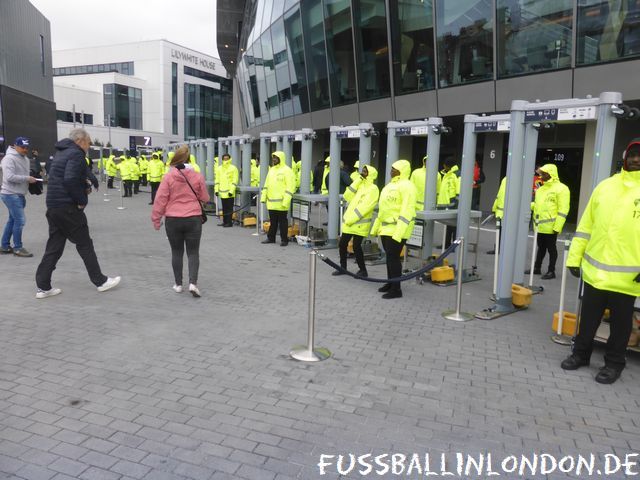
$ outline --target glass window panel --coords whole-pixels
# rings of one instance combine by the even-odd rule
[[[271,35],[273,47],[273,54],[276,80],[281,117],[287,117],[293,115],[290,85],[291,83],[289,75],[289,54],[286,43],[286,39],[284,29],[284,20],[280,18],[271,26]]]
[[[439,86],[442,87],[490,79],[493,77],[493,29],[492,0],[453,1],[449,0],[436,0],[436,23],[438,58]]]
[[[327,68],[327,62],[325,46],[323,14],[322,4],[321,0],[301,0],[302,21],[304,34],[305,53],[311,110],[313,111],[329,107],[330,103]]]
[[[433,30],[433,0],[400,0],[390,5],[393,51],[393,71],[396,95],[435,88],[435,72]]]
[[[282,16],[284,10],[284,6],[285,0],[273,0],[273,7],[271,17],[271,24],[273,24],[276,20]]]
[[[280,114],[278,98],[278,90],[276,82],[274,59],[272,48],[270,29],[267,29],[261,37],[262,53],[266,87],[267,99],[270,120],[272,121],[280,118]]]
[[[304,46],[300,16],[300,10],[297,8],[286,13],[284,17],[287,51],[290,56],[289,63],[290,77],[293,108],[294,114],[309,113],[309,108],[307,84],[305,67]]]
[[[360,101],[390,96],[389,53],[385,0],[355,0],[353,13],[354,18],[356,45],[356,53],[358,60],[358,84]]]
[[[286,0],[285,3],[284,10],[285,12],[298,3],[298,0]]]
[[[333,106],[343,105],[353,103],[357,100],[356,89],[355,64],[352,31],[350,0],[324,0],[326,37],[329,71],[329,76]]]
[[[265,32],[271,24],[271,16],[274,0],[262,0],[264,4],[264,8],[262,16],[262,22],[261,33]],[[276,2],[279,0],[275,0]]]
[[[497,0],[497,47],[498,77],[506,77],[538,71],[571,67],[572,38],[571,31],[573,11],[572,0],[556,0],[552,2],[535,0]]]
[[[262,45],[260,40],[257,40],[253,46],[256,78],[258,93],[260,112],[259,118],[261,123],[266,123],[270,121],[268,106],[268,102],[264,61],[262,57]]]
[[[632,57],[640,55],[640,1],[636,0],[622,1],[582,0],[578,2],[577,23],[577,56],[576,63],[580,65],[611,61],[626,57]]]

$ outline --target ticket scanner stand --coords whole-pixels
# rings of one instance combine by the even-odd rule
[[[251,186],[251,163],[252,139],[250,135],[242,135],[235,140],[239,145],[240,154],[237,163],[234,158],[233,164],[237,166],[240,172],[239,184],[237,186],[236,191],[240,194],[236,196],[239,197],[239,206],[244,206],[250,203],[252,195],[257,195],[259,188],[258,186]],[[239,212],[238,218],[240,219],[242,212]]]
[[[330,126],[330,171],[328,176],[329,180],[329,196],[320,195],[319,197],[327,197],[328,207],[328,235],[326,248],[333,248],[337,247],[340,225],[341,221],[340,214],[340,195],[339,191],[341,154],[341,144],[343,139],[358,139],[359,143],[360,166],[368,164],[371,156],[371,136],[375,134],[371,123],[362,123],[352,126]]]
[[[264,187],[268,171],[270,164],[272,151],[276,151],[281,143],[278,145],[278,137],[276,133],[261,132],[259,138],[260,172],[260,183],[258,188],[257,207],[257,219],[258,229],[261,230],[263,222],[269,219],[268,213],[265,204],[261,203],[261,192]],[[275,150],[272,147],[272,143],[276,144]],[[260,241],[260,236],[257,237]]]
[[[517,99],[512,102],[510,118],[511,131],[510,135],[507,171],[507,183],[500,255],[498,262],[498,274],[495,304],[475,314],[476,318],[489,320],[520,310],[512,305],[511,284],[523,283],[530,214],[530,185],[535,166],[535,156],[537,145],[537,132],[541,125],[548,123],[573,123],[589,121],[597,121],[592,170],[592,188],[611,174],[616,123],[615,108],[623,101],[619,92],[603,92],[599,97],[582,99],[566,99],[532,103]]]

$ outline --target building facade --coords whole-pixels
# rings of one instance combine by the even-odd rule
[[[156,146],[196,138],[216,138],[231,134],[232,83],[220,61],[214,58],[164,40],[59,51],[53,53],[54,94],[56,99],[59,136],[64,136],[73,125],[83,125],[95,139],[118,148],[129,148],[131,138],[136,138],[137,145]]]
[[[0,5],[0,152],[4,152],[17,136],[28,136],[31,140],[32,148],[38,149],[42,158],[52,153],[56,137],[56,113],[53,90],[50,23],[32,4],[25,0],[1,0]]]
[[[234,74],[234,86],[241,108],[233,133],[257,133],[311,127],[321,134],[318,156],[329,150],[326,130],[332,125],[350,125],[370,121],[381,134],[374,149],[380,162],[385,158],[385,123],[390,120],[412,120],[435,116],[443,117],[445,124],[453,127],[453,135],[443,138],[443,155],[460,156],[462,147],[462,121],[464,113],[491,113],[508,111],[513,99],[534,101],[597,95],[603,91],[621,91],[625,103],[636,106],[640,103],[640,86],[634,76],[640,69],[640,1],[569,0],[245,0],[237,46],[217,43],[226,68]],[[584,202],[581,181],[590,165],[583,169],[595,132],[591,125],[562,125],[550,132],[541,132],[538,162],[557,162],[563,176],[569,177],[576,204]],[[488,178],[482,194],[482,208],[488,210],[506,165],[506,136],[487,136],[477,146]],[[620,153],[638,125],[620,122],[617,132],[616,154]],[[419,139],[401,153],[417,165],[424,154],[424,142]],[[218,8],[218,15],[238,15]]]

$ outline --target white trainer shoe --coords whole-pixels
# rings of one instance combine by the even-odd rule
[[[182,293],[183,289],[184,288],[180,285],[175,285],[171,288],[177,293]]]
[[[37,293],[36,294],[36,299],[41,299],[58,295],[58,294],[62,293],[62,290],[58,288],[51,288],[50,290],[46,290],[38,289]]]
[[[121,276],[118,276],[114,277],[108,277],[107,281],[98,287],[97,288],[98,292],[103,292],[111,289],[115,287],[119,284],[121,280]]]
[[[189,286],[189,290],[192,295],[197,298],[201,296],[200,292],[196,285],[194,284],[190,284]]]

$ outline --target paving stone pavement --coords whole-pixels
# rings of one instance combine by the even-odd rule
[[[93,194],[86,214],[104,273],[124,277],[118,289],[99,294],[90,283],[79,257],[70,244],[54,275],[54,285],[64,290],[60,296],[36,301],[34,273],[45,246],[44,197],[29,197],[24,242],[35,258],[0,257],[0,477],[15,479],[291,479],[340,478],[335,464],[321,477],[318,463],[322,455],[370,455],[431,453],[433,473],[442,476],[439,454],[446,454],[446,468],[458,478],[455,453],[493,455],[495,468],[506,455],[596,455],[600,467],[606,454],[623,455],[640,452],[640,360],[632,354],[620,381],[610,387],[596,384],[592,379],[602,362],[602,348],[596,349],[591,367],[567,374],[558,367],[569,350],[550,341],[552,312],[557,310],[560,279],[550,281],[528,310],[492,321],[450,322],[440,316],[454,305],[455,289],[406,282],[402,300],[382,300],[374,284],[330,275],[329,266],[317,262],[316,343],[333,351],[332,359],[311,365],[289,359],[290,347],[307,341],[308,250],[297,246],[260,245],[251,228],[218,229],[215,218],[204,225],[199,285],[203,298],[173,293],[168,242],[163,232],[154,232],[149,219],[148,193],[126,200],[126,210],[117,210],[118,196],[105,203],[102,191]],[[464,285],[463,310],[474,312],[490,305],[492,258],[483,253],[492,246],[492,234],[481,232],[479,270],[484,280]],[[583,476],[556,471],[537,476],[501,471],[501,478],[577,478]],[[411,474],[370,473],[379,478],[423,478],[415,468]],[[575,302],[575,284],[569,281],[568,310]],[[384,266],[370,267],[371,276],[384,276]],[[597,478],[627,478],[622,467],[618,472]],[[360,464],[345,477],[359,477]],[[0,222],[6,221],[6,208],[1,207]]]

